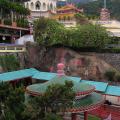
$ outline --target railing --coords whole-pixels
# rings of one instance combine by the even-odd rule
[[[2,45],[0,43],[0,52],[25,52],[26,50],[25,46],[21,45],[11,45],[13,44],[9,45],[8,44]]]

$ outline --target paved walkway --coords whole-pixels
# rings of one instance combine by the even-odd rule
[[[120,107],[108,106],[101,106],[103,107],[99,107],[99,108],[89,112],[91,114],[99,117],[103,119],[107,118],[111,113],[112,119],[113,120],[120,120]]]

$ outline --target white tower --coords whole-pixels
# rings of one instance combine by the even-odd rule
[[[29,9],[31,13],[31,17],[36,18],[43,16],[45,17],[49,17],[51,14],[56,12],[56,6],[57,0],[31,0],[27,2],[25,2],[25,7]]]

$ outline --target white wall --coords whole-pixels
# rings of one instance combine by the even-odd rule
[[[29,2],[25,2],[25,7],[30,9],[32,11],[48,11],[50,7],[51,4],[53,7],[53,9],[51,9],[54,13],[56,10],[56,4],[57,0],[30,0]],[[40,7],[40,9],[36,9],[36,4],[39,3]],[[45,6],[46,6],[46,7],[45,8]]]
[[[109,100],[111,103],[120,105],[120,98],[118,102],[118,97],[114,96],[112,96],[106,95],[106,100]]]

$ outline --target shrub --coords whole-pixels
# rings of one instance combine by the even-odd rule
[[[115,80],[118,82],[120,82],[120,74],[116,74],[115,76]]]
[[[7,25],[12,25],[12,23],[11,19],[4,19],[4,24]]]
[[[113,70],[109,70],[107,71],[106,71],[104,75],[105,75],[105,76],[109,81],[113,81],[115,77],[115,73],[117,73]]]
[[[24,27],[25,28],[29,27],[29,23],[28,22],[26,19],[20,19],[15,22],[17,22],[17,26],[20,27]]]

